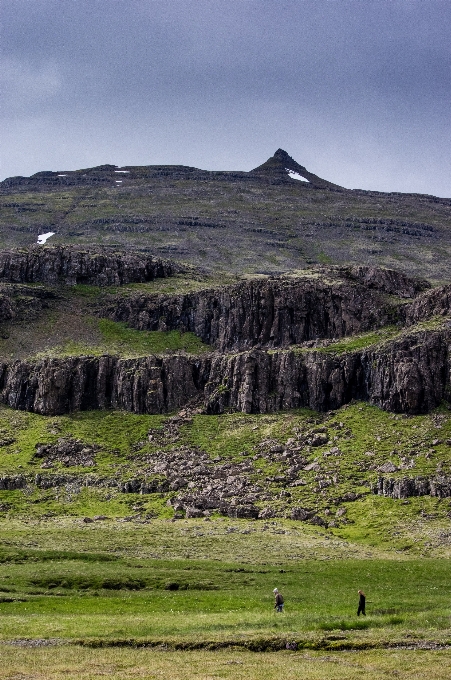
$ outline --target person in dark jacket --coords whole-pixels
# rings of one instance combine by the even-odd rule
[[[282,595],[278,590],[276,587],[273,591],[275,598],[275,606],[276,612],[280,612],[279,613],[283,612],[284,603],[284,599]]]
[[[359,603],[358,607],[357,616],[359,616],[361,612],[364,617],[366,615],[365,611],[365,607],[366,597],[363,591],[362,590],[358,590],[359,598]]]

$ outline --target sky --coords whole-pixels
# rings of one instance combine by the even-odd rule
[[[0,0],[0,179],[47,170],[71,170],[108,163],[119,165],[183,164],[210,170],[251,170],[282,148],[309,171],[345,187],[451,196],[451,0]]]

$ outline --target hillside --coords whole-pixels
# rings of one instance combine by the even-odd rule
[[[450,309],[448,239],[451,201],[427,196],[351,191],[316,176],[281,150],[252,172],[209,172],[182,166],[123,167],[105,166],[78,171],[42,172],[29,178],[15,177],[1,182],[3,244],[11,247],[0,254],[0,400],[6,407],[29,412],[35,418],[65,418],[83,412],[90,414],[121,411],[156,420],[145,437],[131,443],[122,463],[110,461],[106,480],[98,482],[97,443],[70,436],[57,437],[60,426],[52,419],[52,437],[32,443],[24,472],[14,471],[16,438],[5,434],[6,473],[3,488],[58,488],[67,482],[54,471],[68,467],[83,486],[110,485],[110,478],[129,493],[162,494],[184,513],[204,512],[206,487],[219,491],[209,499],[207,509],[252,517],[278,515],[308,520],[319,516],[318,489],[339,484],[341,464],[310,479],[310,473],[321,470],[320,456],[340,457],[339,437],[330,433],[329,414],[357,403],[410,417],[433,412],[449,399]],[[271,436],[252,439],[252,450],[241,452],[262,462],[250,467],[243,457],[234,474],[249,466],[249,479],[234,491],[232,481],[221,490],[224,461],[211,463],[211,451],[188,444],[196,417],[207,432],[211,422],[225,423],[224,438],[234,429],[233,413],[271,415],[276,428],[304,408],[314,426],[296,425],[285,442]],[[354,487],[391,495],[448,495],[448,478],[436,474],[447,469],[447,447],[424,475],[409,452],[416,433],[410,431],[399,453],[395,447],[371,465],[363,442],[352,451],[352,466],[374,472],[348,485],[340,498],[361,497]],[[39,233],[52,233],[50,245],[31,245]],[[54,468],[52,472],[29,477],[35,465]],[[192,475],[196,466],[205,468],[206,480]],[[395,477],[375,476],[386,464]],[[259,474],[267,465],[275,467],[271,478]],[[373,263],[396,264],[397,270],[377,267]],[[169,440],[157,429],[165,422]],[[362,411],[361,432],[369,430]],[[194,489],[190,496],[180,490],[187,486]],[[268,490],[277,479],[275,495]]]
[[[188,167],[100,168],[68,173],[46,173],[3,181],[0,265],[0,599],[2,649],[52,645],[50,659],[62,648],[145,647],[169,650],[290,650],[408,649],[448,648],[450,619],[442,600],[449,582],[451,471],[451,293],[448,247],[450,201],[427,196],[379,194],[344,189],[314,175],[281,150],[251,173],[209,173]],[[275,621],[267,598],[276,583],[287,596],[287,615]],[[361,587],[370,590],[368,619],[357,619],[349,592]],[[56,232],[45,245],[36,245],[37,234]]]
[[[41,172],[31,177],[13,177],[0,182],[0,247],[29,246],[36,242],[38,234],[54,233],[49,242],[56,244],[91,244],[145,250],[157,256],[199,266],[209,272],[256,273],[280,273],[322,263],[383,266],[444,283],[450,278],[451,200],[424,195],[348,190],[318,177],[279,149],[267,162],[250,172],[216,172],[181,166],[103,166],[75,171]]]
[[[240,517],[286,517],[328,525],[325,513],[330,505],[356,501],[375,493],[395,498],[431,496],[441,499],[450,496],[449,435],[435,436],[435,422],[447,431],[446,405],[449,399],[450,290],[394,271],[363,267],[318,266],[293,275],[222,280],[141,253],[81,249],[73,247],[35,246],[29,251],[4,252],[0,257],[1,336],[0,341],[0,402],[4,405],[2,451],[4,511],[24,509],[21,489],[33,489],[34,506],[45,508],[57,489],[76,484],[75,509],[83,487],[116,499],[123,493],[150,497],[141,509],[154,507],[157,515],[182,512],[182,516],[202,516],[205,511]],[[392,416],[382,411],[404,415],[403,432],[387,438]],[[116,446],[95,431],[103,422],[109,423]],[[109,512],[122,512],[115,500]],[[119,450],[122,429],[129,431]]]

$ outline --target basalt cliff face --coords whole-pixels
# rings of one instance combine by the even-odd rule
[[[128,359],[108,354],[3,361],[0,368],[0,401],[12,407],[44,414],[59,414],[79,410],[116,408],[138,413],[167,413],[194,402],[207,413],[221,413],[230,409],[254,414],[306,406],[321,411],[339,408],[354,399],[365,400],[387,410],[414,414],[428,411],[448,397],[450,382],[450,329],[447,322],[451,299],[449,286],[430,290],[426,281],[410,279],[393,271],[364,267],[314,268],[302,276],[245,281],[238,284],[181,295],[135,292],[105,293],[92,311],[98,316],[126,322],[138,330],[191,331],[211,346],[213,352],[200,356],[179,353]],[[0,255],[2,280],[59,282],[88,281],[140,281],[173,274],[177,266],[123,253],[108,255],[57,248],[27,253]],[[37,309],[57,288],[42,290],[33,297],[33,288],[24,286]],[[4,292],[1,310],[4,320],[16,313],[11,298]]]
[[[67,246],[44,248],[36,246],[28,249],[0,251],[0,282],[28,284],[33,283],[62,284],[66,285],[85,284],[101,286],[122,285],[129,283],[152,281],[156,278],[171,276],[182,269],[180,265],[144,254],[124,251],[112,252],[102,248],[86,250]]]
[[[163,413],[173,411],[193,402],[201,405],[206,413],[221,413],[228,410],[236,410],[248,413],[260,413],[304,407],[322,411],[339,408],[354,399],[364,400],[390,411],[414,414],[429,411],[448,396],[450,364],[449,350],[451,330],[413,333],[375,350],[356,351],[335,356],[316,351],[281,350],[277,351],[254,350],[228,355],[214,354],[199,358],[186,355],[124,359],[110,356],[96,357],[75,357],[37,361],[20,361],[0,366],[0,400],[13,408],[51,415],[80,410],[115,408],[138,413]]]
[[[100,314],[115,321],[122,321],[139,330],[168,330],[191,331],[220,352],[245,350],[251,347],[285,347],[316,339],[338,338],[368,331],[398,321],[403,315],[399,302],[390,299],[389,294],[407,298],[414,297],[428,286],[427,282],[411,279],[395,272],[365,267],[349,267],[351,268],[319,269],[304,277],[268,279],[247,282],[217,290],[207,290],[179,296],[150,295],[112,296],[104,301]]]
[[[37,361],[18,361],[1,366],[0,399],[12,407],[47,414],[59,414],[70,411],[98,408],[117,408],[140,413],[162,413],[174,410],[194,400],[202,404],[207,413],[220,413],[228,409],[250,413],[274,411],[307,406],[320,411],[337,408],[354,399],[367,400],[385,409],[398,412],[417,413],[430,410],[447,397],[449,386],[449,352],[450,330],[441,328],[436,330],[423,330],[404,334],[380,347],[346,352],[339,354],[327,353],[328,348],[300,347],[295,349],[265,350],[258,348],[227,354],[217,352],[203,357],[184,355],[122,359],[113,356],[93,357],[75,357]]]

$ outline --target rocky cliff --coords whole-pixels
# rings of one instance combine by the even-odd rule
[[[180,265],[144,254],[124,251],[116,252],[105,249],[92,249],[88,251],[70,246],[60,246],[50,247],[36,246],[28,249],[0,251],[0,281],[15,283],[32,283],[63,284],[67,285],[84,284],[103,286],[150,281],[158,278],[171,276],[181,269]]]
[[[175,330],[192,332],[219,351],[237,351],[256,346],[282,347],[322,338],[337,338],[374,329],[399,321],[403,316],[398,300],[389,299],[388,294],[407,298],[414,297],[429,284],[423,281],[414,280],[396,272],[365,267],[327,268],[314,270],[307,276],[295,278],[281,278],[250,281],[216,290],[207,290],[184,295],[172,296],[141,294],[124,297],[112,296],[103,301],[100,314],[116,321],[122,321],[139,330]]]
[[[436,316],[448,316],[451,311],[451,285],[445,286],[426,291],[420,295],[411,303],[405,307],[404,314],[405,324],[411,325],[421,321],[429,319]]]
[[[394,341],[374,350],[369,349],[336,355],[332,355],[319,351],[248,352],[231,356],[216,356],[213,361],[210,380],[206,388],[208,412],[221,412],[229,408],[236,409],[246,412],[263,412],[302,407],[306,406],[321,411],[338,408],[354,399],[366,400],[384,409],[397,412],[416,413],[425,412],[436,406],[444,398],[449,382],[449,331],[416,333]]]
[[[0,366],[0,401],[14,408],[28,410],[43,414],[58,414],[78,410],[114,408],[139,413],[162,413],[174,410],[194,400],[202,402],[206,413],[220,413],[230,409],[250,413],[275,411],[309,406],[320,411],[338,408],[354,399],[366,400],[387,410],[409,413],[422,413],[433,408],[448,396],[450,363],[449,358],[450,329],[411,333],[377,348],[335,355],[313,350],[250,351],[226,355],[218,353],[200,357],[186,355],[152,356],[135,359],[122,359],[112,356],[18,361]]]
[[[411,279],[397,272],[366,267],[329,267],[312,269],[302,275],[244,281],[238,284],[180,295],[146,294],[132,290],[100,295],[96,309],[97,315],[126,323],[139,330],[190,331],[212,346],[213,353],[199,357],[181,353],[128,359],[113,355],[4,361],[0,366],[0,401],[12,407],[50,415],[79,410],[114,408],[139,413],[167,413],[196,400],[207,413],[221,413],[230,409],[248,413],[267,412],[308,406],[320,411],[338,408],[355,398],[365,400],[391,411],[410,413],[428,412],[449,395],[449,329],[445,321],[428,329],[401,330],[423,319],[449,314],[451,297],[448,287],[429,290],[427,282]],[[91,251],[63,247],[35,248],[29,250],[0,253],[0,279],[22,283],[3,283],[0,293],[0,319],[6,322],[25,317],[21,310],[30,308],[27,320],[32,322],[56,289],[26,285],[22,282],[118,284],[172,275],[178,267],[139,253]],[[358,340],[354,350],[346,345],[334,349],[334,341],[390,326],[391,341]]]

